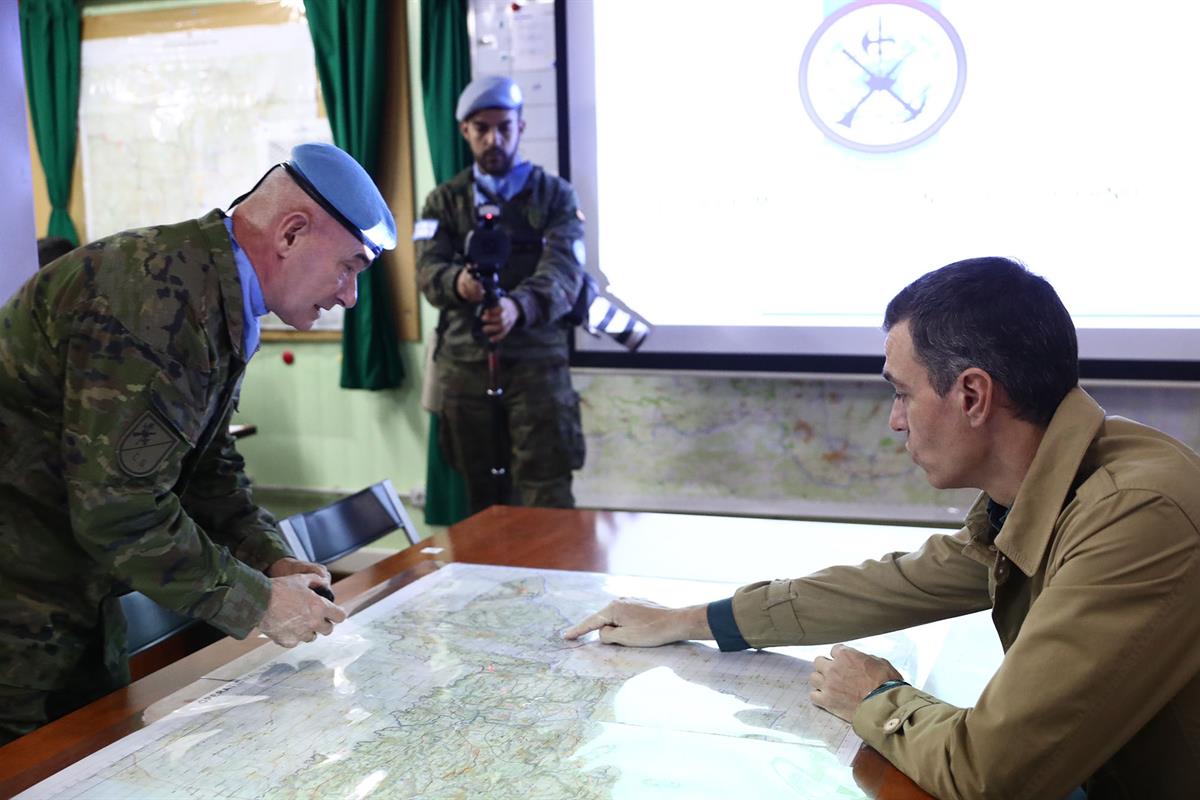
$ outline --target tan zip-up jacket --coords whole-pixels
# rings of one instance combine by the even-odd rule
[[[957,535],[934,535],[915,553],[896,553],[861,565],[831,568],[801,579],[758,583],[741,588],[733,599],[734,618],[743,637],[753,647],[837,642],[990,608],[1006,656],[973,708],[958,708],[907,685],[890,689],[860,704],[852,722],[857,735],[938,798],[1060,798],[1086,782],[1089,800],[1200,798],[1200,456],[1164,433],[1105,413],[1084,391],[1075,388],[1059,406],[995,543],[990,545],[986,495],[979,498]]]

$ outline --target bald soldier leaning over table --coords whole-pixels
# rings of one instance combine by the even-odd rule
[[[766,581],[742,587],[731,599],[677,610],[629,599],[618,600],[564,633],[570,639],[598,629],[603,642],[650,647],[685,639],[715,639],[722,650],[845,641],[990,608],[1006,657],[973,708],[958,708],[907,684],[889,662],[840,645],[814,662],[812,701],[853,724],[855,733],[928,791],[942,799],[1053,800],[1085,786],[1088,800],[1194,800],[1200,793],[1200,456],[1157,430],[1106,413],[1078,385],[1076,334],[1068,314],[1050,284],[1007,259],[986,258],[955,263],[919,278],[893,298],[885,313],[884,377],[896,388],[890,427],[905,434],[910,455],[936,488],[973,487],[983,490],[958,534],[932,536],[918,551],[827,569],[799,579]]]
[[[119,595],[131,589],[241,639],[255,628],[288,648],[330,632],[346,612],[314,591],[331,581],[325,567],[296,559],[280,538],[273,518],[255,504],[228,426],[246,366],[259,344],[259,317],[271,310],[293,327],[307,330],[325,309],[355,305],[357,276],[395,242],[395,221],[371,179],[351,157],[329,144],[307,144],[294,148],[290,161],[272,168],[227,214],[215,209],[199,219],[119,233],[74,250],[43,268],[0,309],[0,704],[0,745],[129,682],[129,670]]]

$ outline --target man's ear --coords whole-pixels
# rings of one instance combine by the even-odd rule
[[[284,216],[280,221],[277,227],[276,246],[278,255],[282,257],[295,247],[299,237],[307,233],[311,225],[311,221],[308,215],[301,211],[294,211]]]
[[[463,121],[459,123],[459,129],[461,134],[466,141],[470,142],[469,131],[469,126],[468,121]]]
[[[998,387],[987,372],[974,366],[963,371],[956,380],[960,394],[961,410],[972,427],[980,427],[989,419],[997,403],[996,394]]]

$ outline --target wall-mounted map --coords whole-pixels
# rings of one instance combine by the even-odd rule
[[[573,376],[582,397],[588,462],[575,481],[577,501],[587,507],[794,517],[855,519],[958,524],[977,494],[972,490],[935,491],[904,450],[905,436],[888,428],[893,389],[882,380],[826,380],[677,374],[580,371]],[[1158,428],[1200,449],[1200,394],[1194,387],[1156,388],[1109,386],[1085,386],[1109,413],[1127,416]]]

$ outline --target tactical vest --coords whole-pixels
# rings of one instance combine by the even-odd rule
[[[500,208],[499,226],[508,232],[512,242],[512,251],[508,261],[499,272],[498,285],[508,293],[534,273],[544,250],[544,235],[554,210],[550,204],[560,194],[550,191],[550,182],[556,180],[535,165],[523,189],[508,201],[493,196],[487,199]],[[564,359],[568,352],[568,324],[560,318],[532,327],[522,325],[515,327],[501,343],[502,356],[525,359]],[[473,334],[475,323],[475,306],[443,309],[439,321],[439,356],[462,361],[484,360],[486,351]],[[453,219],[438,221],[452,228],[459,253],[465,252],[465,237],[477,224],[476,187],[471,170],[467,169],[452,178],[443,188],[452,193]]]

